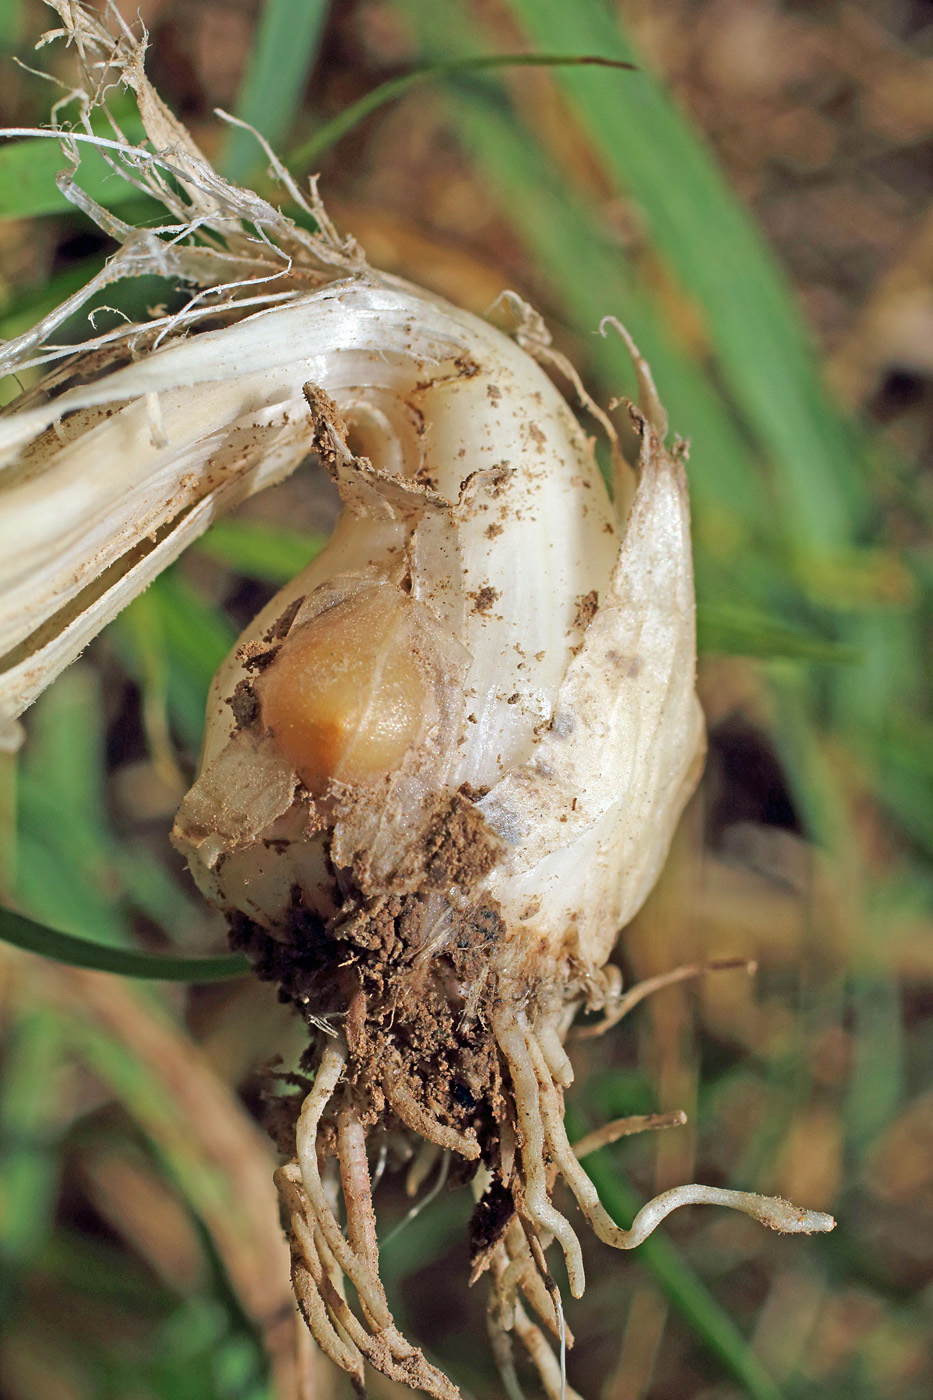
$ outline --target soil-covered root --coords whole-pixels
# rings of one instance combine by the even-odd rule
[[[474,1218],[473,1281],[487,1269],[492,1283],[488,1320],[495,1355],[507,1393],[518,1396],[511,1339],[519,1339],[551,1400],[566,1396],[565,1353],[572,1344],[558,1291],[544,1254],[555,1241],[563,1252],[572,1296],[581,1296],[585,1283],[580,1242],[570,1221],[552,1202],[557,1179],[562,1176],[596,1235],[614,1248],[631,1249],[641,1243],[672,1210],[687,1204],[718,1204],[741,1210],[778,1231],[805,1233],[833,1228],[831,1217],[758,1195],[691,1184],[665,1192],[643,1206],[629,1230],[611,1220],[568,1138],[563,1120],[563,1091],[572,1076],[562,1042],[569,1011],[543,989],[492,978],[482,1012],[464,1029],[465,979],[435,979],[406,986],[401,964],[388,1003],[362,991],[375,980],[361,972],[347,1003],[341,1034],[318,1035],[316,1072],[293,1126],[294,1158],[276,1177],[289,1216],[294,1286],[307,1325],[324,1352],[361,1387],[365,1364],[439,1400],[456,1400],[459,1391],[400,1333],[388,1305],[381,1275],[367,1135],[388,1130],[431,1144],[459,1173],[477,1174],[484,1184]],[[662,1114],[614,1123],[579,1145],[583,1153],[623,1134],[682,1123],[680,1114]],[[423,1039],[412,1032],[423,1024],[435,1027],[433,1075]],[[476,1088],[455,1113],[450,1090],[452,1080]],[[572,1003],[579,1000],[568,979],[560,984]],[[404,1063],[405,1046],[416,1059]]]
[[[387,1303],[381,1279],[365,1133],[358,1111],[346,1102],[336,1107],[337,1160],[347,1225],[345,1234],[333,1212],[321,1172],[322,1142],[321,1123],[325,1113],[334,1106],[335,1091],[349,1060],[345,1041],[335,1038],[324,1046],[314,1083],[302,1106],[296,1130],[296,1160],[278,1171],[276,1181],[290,1217],[290,1237],[296,1295],[308,1328],[324,1352],[363,1390],[364,1360],[386,1376],[440,1400],[456,1400],[460,1392],[399,1332]],[[346,1300],[345,1282],[351,1283],[358,1297],[359,1317]]]

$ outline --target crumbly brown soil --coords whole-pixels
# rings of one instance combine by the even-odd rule
[[[287,927],[275,939],[243,915],[233,917],[230,942],[249,956],[259,977],[278,983],[281,999],[292,1002],[309,1023],[343,1031],[350,1049],[352,1082],[367,1126],[393,1123],[383,1086],[388,1076],[403,1083],[434,1119],[462,1134],[474,1130],[486,1157],[497,1135],[495,1126],[504,1108],[497,1052],[482,1011],[498,993],[489,973],[491,948],[504,934],[504,924],[493,902],[482,903],[465,914],[454,914],[444,946],[419,958],[428,933],[422,897],[392,895],[370,902],[329,926],[304,910],[296,898]]]
[[[436,909],[430,915],[424,898],[431,889],[474,885],[489,866],[489,847],[476,840],[474,807],[459,793],[428,833],[425,845],[424,886],[419,892],[364,899],[358,886],[351,890],[340,918],[327,923],[305,910],[297,886],[286,924],[274,937],[241,914],[231,919],[231,943],[251,959],[258,977],[278,983],[280,999],[291,1002],[306,1019],[313,1039],[304,1063],[310,1068],[327,1031],[344,1034],[349,1051],[349,1072],[332,1107],[351,1101],[367,1130],[407,1131],[453,1148],[457,1175],[470,1177],[481,1159],[496,1173],[499,1161],[499,1126],[509,1112],[498,1050],[487,1015],[502,993],[494,973],[496,948],[508,935],[496,902],[487,898],[439,919]],[[504,1231],[513,1211],[509,1190],[496,1181],[478,1206],[472,1235],[477,1257],[486,1255]],[[294,1125],[301,1097],[292,1092],[273,1103],[271,1130],[283,1151],[294,1151]],[[458,1151],[457,1140],[471,1149]]]

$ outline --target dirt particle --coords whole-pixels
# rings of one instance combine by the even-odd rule
[[[426,876],[429,885],[438,888],[448,888],[453,885],[468,889],[476,885],[494,866],[500,853],[500,844],[473,803],[458,793],[429,829],[423,843]]]
[[[478,613],[486,613],[498,600],[500,596],[499,592],[489,585],[485,585],[478,590],[467,595],[473,599],[473,610]]]
[[[249,680],[244,678],[237,685],[226,703],[230,706],[238,729],[248,729],[255,725],[259,718],[260,710],[259,700]]]
[[[487,526],[484,532],[485,536],[490,539],[496,538],[503,533],[504,526],[497,522],[493,522]]]
[[[312,442],[322,461],[329,470],[333,470],[337,464],[337,455],[333,439],[335,433],[340,440],[345,440],[348,430],[333,400],[318,386],[311,382],[303,386],[303,393],[310,412],[312,431]]]
[[[268,646],[261,642],[249,642],[240,647],[237,652],[237,658],[246,670],[252,672],[260,672],[267,668],[274,661],[279,649],[275,646]]]
[[[490,790],[488,786],[483,786],[477,787],[468,782],[464,782],[460,786],[458,790],[460,794],[470,802],[477,803],[487,795]]]
[[[576,603],[576,611],[573,623],[574,628],[585,630],[598,609],[598,592],[594,589],[587,594],[578,596]]]

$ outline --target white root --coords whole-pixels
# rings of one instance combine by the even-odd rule
[[[308,1222],[308,1203],[300,1185],[292,1179],[283,1167],[275,1174],[276,1185],[289,1212],[293,1240],[292,1259],[292,1274],[296,1297],[306,1325],[323,1352],[339,1367],[349,1374],[358,1388],[362,1387],[364,1377],[362,1356],[359,1350],[346,1336],[338,1333],[323,1296],[324,1270],[315,1242],[314,1232]]]
[[[344,1236],[327,1199],[318,1164],[318,1132],[320,1121],[348,1059],[345,1043],[335,1039],[325,1046],[314,1084],[302,1107],[296,1131],[296,1152],[303,1186],[310,1203],[314,1220],[342,1272],[353,1284],[368,1315],[376,1326],[387,1328],[392,1326],[392,1319],[377,1277],[373,1276],[365,1262],[359,1258]]]
[[[364,1129],[356,1111],[346,1107],[337,1111],[337,1140],[341,1182],[347,1218],[347,1235],[342,1231],[330,1205],[318,1163],[318,1134],[322,1117],[331,1100],[349,1056],[343,1041],[332,1041],[325,1045],[315,1082],[302,1107],[296,1132],[297,1164],[280,1169],[276,1181],[290,1211],[293,1237],[298,1254],[293,1267],[296,1289],[308,1326],[326,1354],[361,1383],[363,1358],[391,1378],[426,1391],[437,1400],[457,1400],[458,1391],[399,1331],[387,1304],[379,1273],[379,1258]],[[356,1290],[366,1325],[353,1313],[342,1291],[341,1280],[346,1277]]]
[[[425,1139],[435,1143],[444,1150],[456,1152],[468,1160],[477,1160],[480,1155],[480,1148],[475,1134],[472,1130],[462,1133],[447,1125],[442,1124],[413,1093],[406,1081],[400,1065],[398,1074],[389,1073],[384,1077],[383,1088],[388,1102],[394,1114],[409,1128]]]
[[[491,1018],[496,1040],[508,1066],[520,1137],[520,1156],[523,1176],[520,1209],[526,1213],[536,1228],[548,1231],[557,1239],[563,1251],[572,1295],[579,1298],[585,1290],[585,1276],[580,1243],[568,1220],[551,1204],[545,1172],[545,1133],[541,1112],[541,1098],[532,1062],[529,1056],[528,1040],[521,1025],[522,1013],[498,1011]]]
[[[562,1088],[570,1088],[574,1079],[574,1071],[570,1060],[564,1048],[555,1026],[546,1022],[538,1030],[538,1041],[554,1080]]]
[[[541,1319],[557,1337],[560,1331],[560,1319],[556,1290],[548,1286],[549,1275],[536,1237],[532,1236],[538,1246],[539,1258],[535,1257],[531,1242],[526,1236],[521,1220],[515,1219],[509,1225],[503,1244],[507,1261],[503,1268],[500,1255],[501,1272],[493,1270],[496,1290],[504,1310],[503,1317],[510,1316],[517,1290],[521,1290]]]
[[[371,1197],[371,1183],[364,1130],[357,1113],[345,1108],[337,1116],[338,1155],[347,1217],[347,1235],[350,1246],[365,1262],[374,1275],[378,1275],[379,1259],[375,1217]]]
[[[528,1034],[526,1041],[540,1090],[542,1120],[549,1152],[597,1236],[612,1247],[629,1250],[641,1244],[667,1215],[681,1206],[693,1204],[723,1205],[750,1215],[764,1225],[783,1233],[814,1233],[831,1231],[835,1225],[834,1218],[822,1212],[803,1209],[779,1198],[765,1197],[757,1194],[693,1184],[671,1189],[650,1201],[639,1211],[631,1228],[626,1230],[616,1224],[600,1202],[595,1186],[582,1167],[567,1138],[559,1094],[552,1080],[543,1054],[534,1035]]]

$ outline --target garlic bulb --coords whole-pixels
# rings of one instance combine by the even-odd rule
[[[315,196],[306,206],[321,230],[310,236],[255,196],[226,184],[212,171],[145,81],[141,46],[65,0],[54,0],[66,33],[116,66],[137,95],[156,156],[114,142],[117,155],[188,228],[189,242],[123,227],[67,186],[122,242],[106,278],[159,268],[203,287],[179,315],[102,336],[0,417],[0,719],[10,723],[105,622],[207,526],[214,514],[293,470],[313,447],[334,477],[345,507],[329,546],[255,618],[213,681],[199,773],[178,814],[173,835],[206,897],[228,915],[232,938],[308,1021],[313,1082],[297,1113],[279,1113],[280,1190],[290,1216],[295,1296],[319,1346],[362,1385],[365,1365],[447,1400],[457,1391],[397,1330],[380,1279],[369,1156],[402,1155],[419,1142],[473,1164],[478,1197],[472,1232],[473,1275],[490,1272],[495,1352],[507,1374],[510,1331],[525,1343],[551,1396],[562,1392],[562,1372],[522,1298],[550,1332],[570,1341],[543,1251],[556,1240],[575,1296],[585,1287],[579,1238],[551,1198],[559,1174],[602,1240],[631,1249],[676,1205],[718,1201],[786,1231],[831,1229],[829,1217],[747,1194],[688,1185],[649,1202],[628,1232],[609,1219],[566,1137],[562,1096],[574,1076],[563,1042],[577,1011],[625,1009],[609,952],[654,883],[702,760],[703,724],[695,693],[694,605],[684,453],[664,448],[666,426],[646,367],[631,344],[643,400],[630,414],[642,447],[635,492],[617,451],[612,501],[597,468],[592,445],[539,361],[557,363],[532,313],[520,307],[516,339],[416,288],[376,272],[332,231]],[[63,358],[47,339],[80,297],[0,354],[11,368]]]

